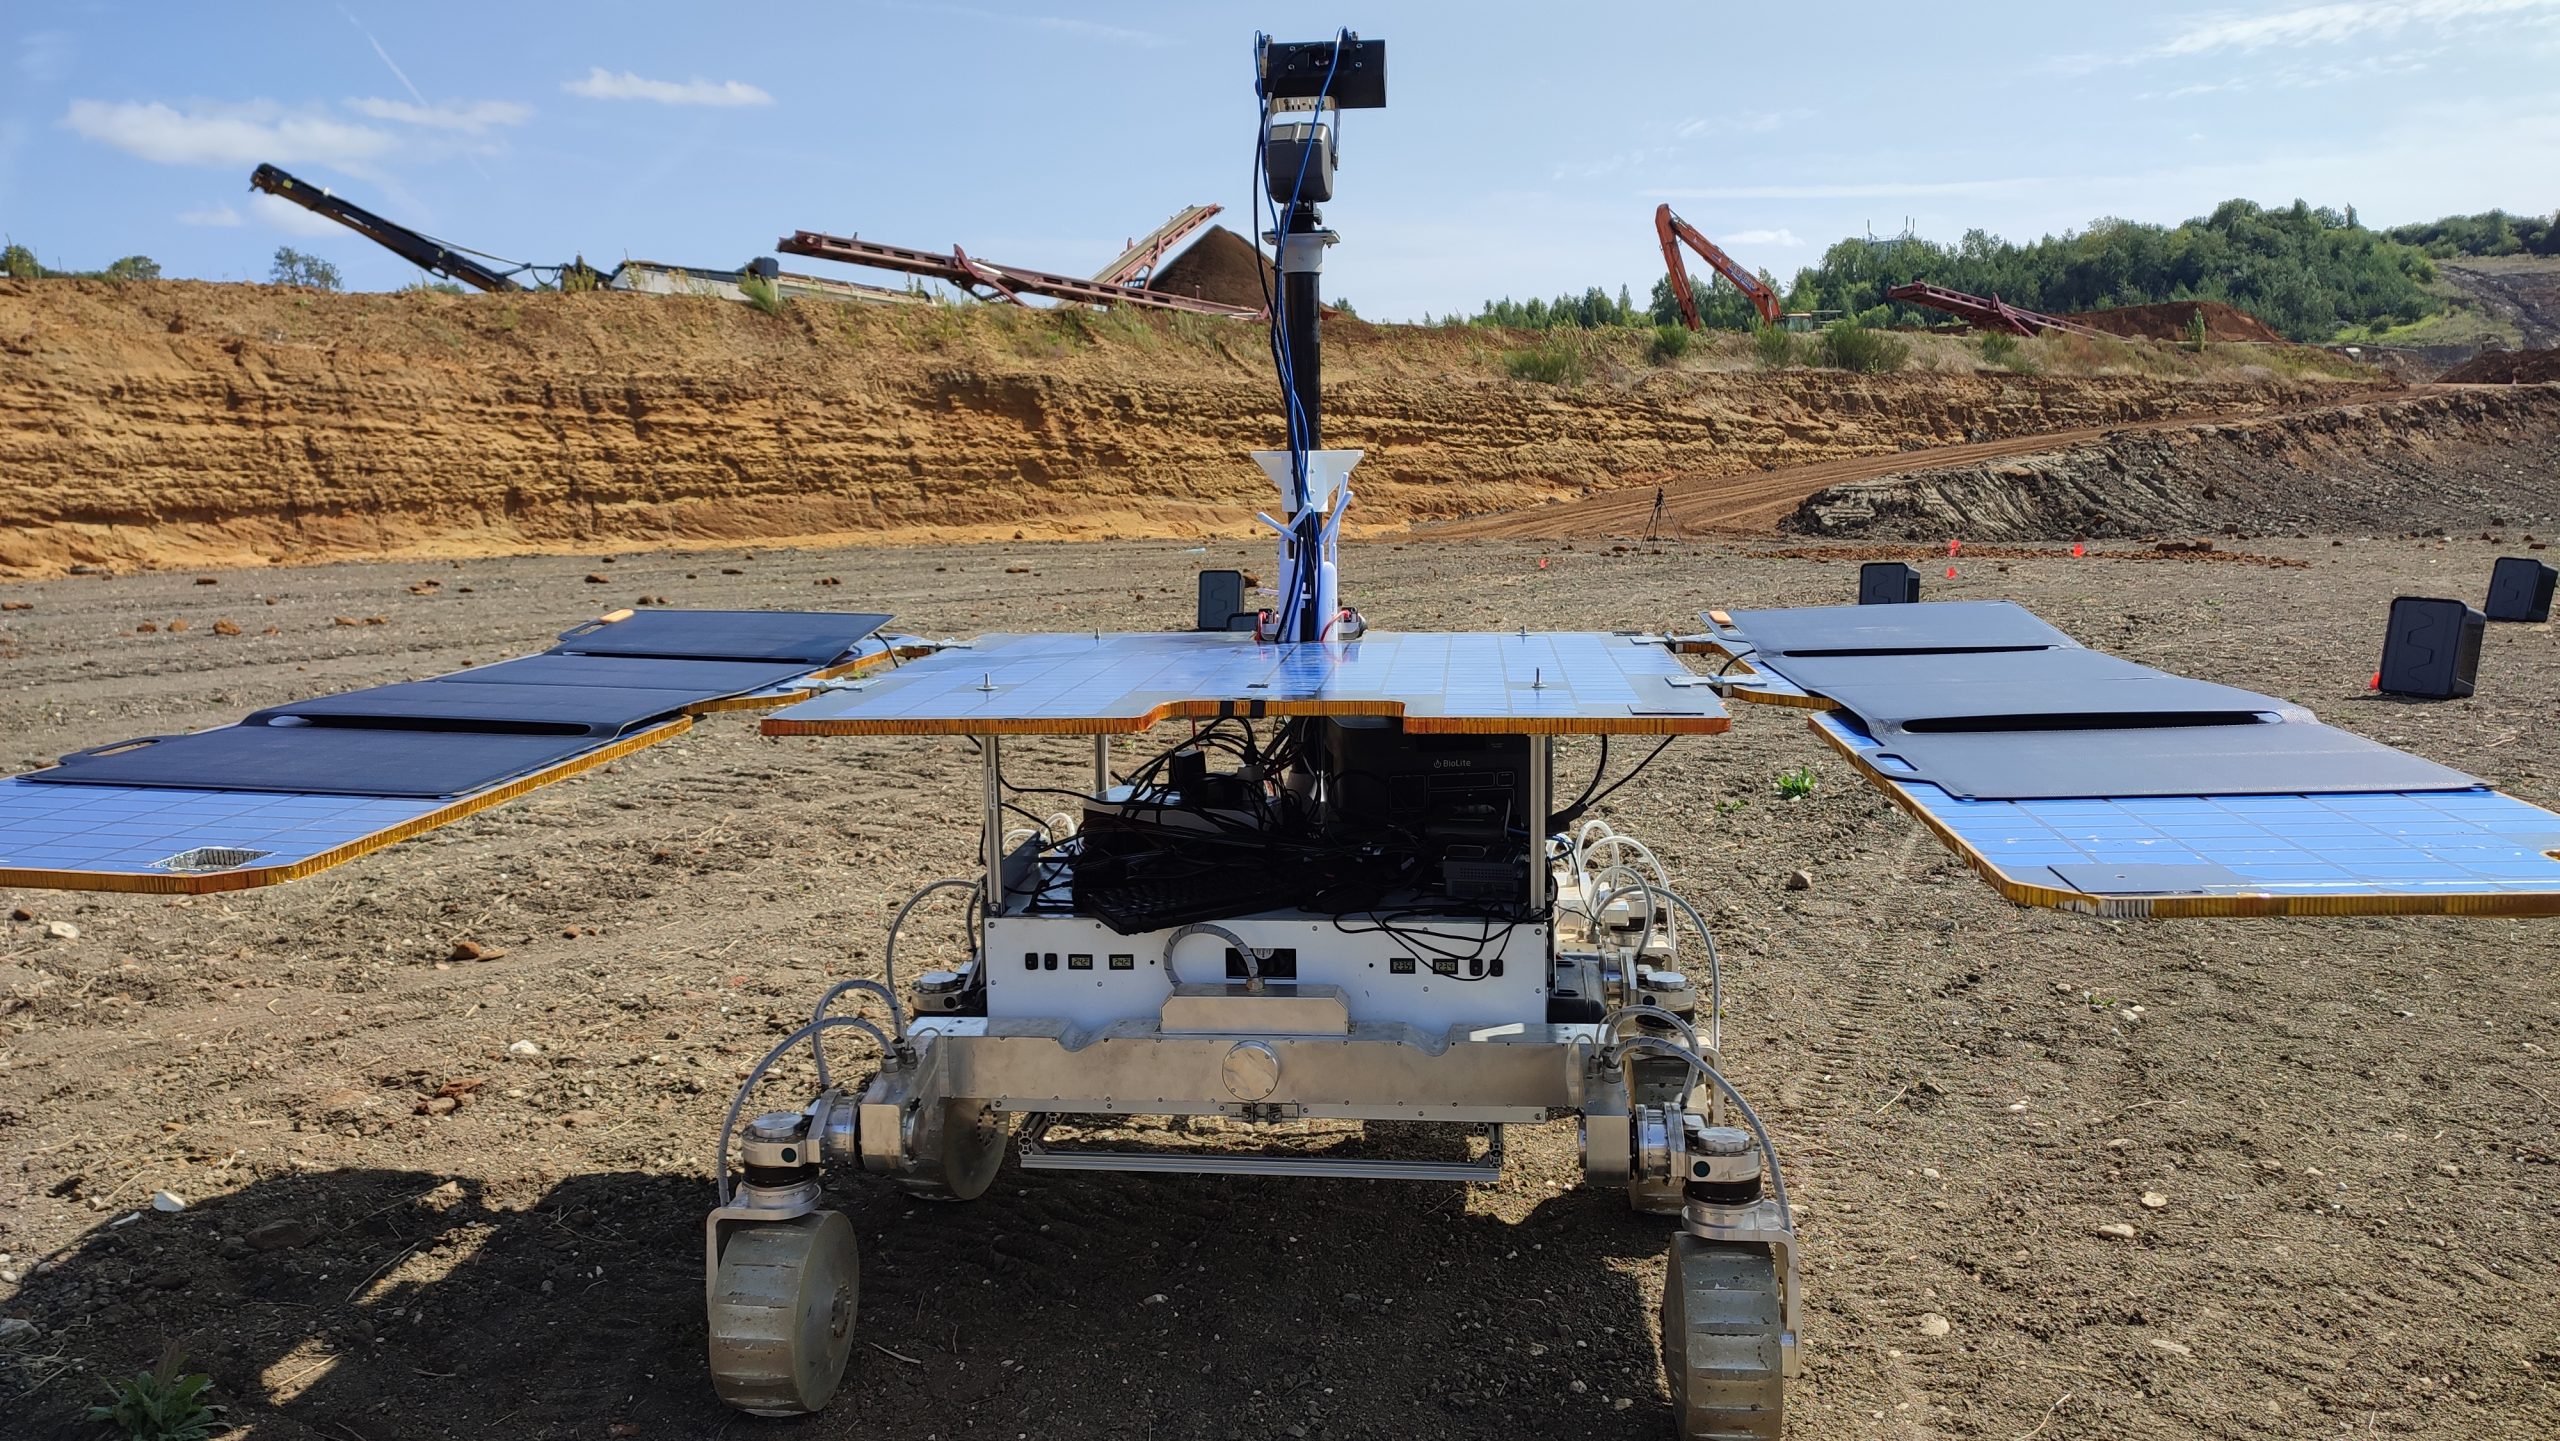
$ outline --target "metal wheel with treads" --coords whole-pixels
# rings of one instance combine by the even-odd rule
[[[1663,1355],[1678,1436],[1684,1441],[1775,1441],[1783,1432],[1782,1284],[1772,1254],[1763,1246],[1712,1242],[1684,1233],[1673,1237],[1665,1281],[1662,1317]]]
[[[718,1394],[731,1405],[761,1415],[796,1415],[818,1411],[838,1388],[849,1357],[858,1302],[859,1270],[855,1231],[841,1212],[816,1211],[791,1219],[743,1224],[725,1237],[708,1304],[709,1361]]]

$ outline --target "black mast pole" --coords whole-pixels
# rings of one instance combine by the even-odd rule
[[[1293,444],[1310,453],[1322,448],[1321,409],[1320,267],[1324,248],[1321,220],[1313,204],[1301,203],[1288,216],[1288,232],[1281,245],[1283,315],[1296,414],[1288,418]],[[1304,581],[1294,627],[1298,639],[1314,641],[1325,631],[1314,570],[1322,558],[1323,507],[1313,502],[1310,484],[1310,501],[1293,520],[1293,545]]]

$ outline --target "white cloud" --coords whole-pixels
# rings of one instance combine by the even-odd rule
[[[57,79],[67,68],[76,48],[73,36],[67,31],[48,30],[28,33],[20,38],[18,68],[30,83],[45,84]]]
[[[1693,139],[1703,135],[1734,134],[1771,134],[1789,122],[1809,117],[1812,112],[1803,108],[1785,111],[1757,111],[1688,118],[1675,126],[1672,133],[1679,139]]]
[[[226,202],[183,212],[177,218],[180,223],[191,226],[217,228],[231,228],[240,226],[245,222],[239,212]]]
[[[1722,238],[1726,243],[1734,245],[1757,245],[1781,248],[1798,248],[1807,244],[1790,229],[1782,227],[1775,229],[1753,229],[1734,232]]]
[[[253,216],[265,226],[294,235],[308,237],[341,236],[349,233],[335,223],[275,195],[261,192],[252,194],[248,202]]]
[[[424,104],[374,97],[345,100],[346,107],[372,119],[413,125],[431,129],[458,131],[476,135],[495,127],[521,125],[533,117],[533,107],[520,102],[493,100]]]
[[[385,131],[306,111],[291,113],[273,101],[260,100],[239,104],[190,103],[184,110],[161,102],[113,102],[75,100],[60,123],[83,137],[159,164],[233,166],[268,161],[285,164],[314,162],[353,168],[380,157],[395,147],[394,137]]]
[[[759,87],[739,81],[713,82],[699,79],[681,82],[648,79],[629,72],[614,73],[595,66],[585,78],[564,82],[563,91],[583,98],[613,100],[643,100],[666,104],[723,107],[765,106],[774,103],[771,95]]]
[[[2370,34],[2393,35],[2412,27],[2441,28],[2472,20],[2493,19],[2560,7],[2560,0],[2340,0],[2258,15],[2218,15],[2192,22],[2149,53],[2154,59],[2193,56],[2228,50],[2250,52],[2274,48],[2343,43]]]

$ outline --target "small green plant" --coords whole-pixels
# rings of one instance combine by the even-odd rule
[[[1663,324],[1656,327],[1648,349],[1648,357],[1655,365],[1668,365],[1680,359],[1690,349],[1692,334],[1682,325]]]
[[[1879,374],[1900,370],[1909,358],[1909,345],[1897,337],[1845,319],[1833,322],[1822,331],[1816,347],[1823,364],[1837,369],[1863,374]]]
[[[1809,766],[1800,766],[1780,774],[1776,781],[1776,790],[1780,798],[1790,801],[1805,798],[1813,793],[1818,783],[1817,773]]]
[[[738,286],[747,303],[757,310],[769,316],[781,316],[783,302],[775,281],[752,273],[742,273],[738,280]]]
[[[604,276],[581,261],[577,261],[561,269],[558,278],[558,289],[565,293],[585,293],[599,290],[604,287]]]
[[[1994,331],[1982,336],[1979,345],[1980,354],[1986,363],[1996,368],[2020,374],[2032,374],[2036,368],[2033,361],[2028,358],[2017,336]]]
[[[1780,370],[1800,363],[1798,339],[1794,334],[1778,326],[1762,325],[1754,329],[1753,344],[1755,365],[1764,370]]]
[[[2191,314],[2189,329],[2188,347],[2197,354],[2202,354],[2206,349],[2208,337],[2208,328],[2205,316],[2200,305]]]
[[[183,1374],[183,1354],[173,1341],[152,1370],[136,1373],[130,1381],[105,1383],[111,1403],[91,1406],[84,1419],[113,1426],[130,1441],[204,1441],[222,1427],[220,1408],[205,1401],[204,1394],[213,1384],[208,1374]]]
[[[1556,385],[1567,385],[1579,382],[1586,374],[1583,359],[1577,351],[1564,345],[1551,343],[1509,352],[1503,358],[1504,369],[1512,379]]]

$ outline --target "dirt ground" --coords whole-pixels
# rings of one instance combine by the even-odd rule
[[[704,1376],[699,1249],[713,1127],[741,1070],[837,975],[875,975],[886,914],[918,883],[966,868],[970,758],[939,741],[761,740],[738,718],[294,887],[199,899],[0,894],[0,1063],[0,1312],[41,1328],[0,1358],[0,1431],[67,1438],[100,1384],[180,1341],[257,1438],[1663,1437],[1669,1425],[1654,1333],[1666,1224],[1579,1187],[1572,1125],[1513,1128],[1511,1169],[1492,1189],[1007,1172],[978,1204],[923,1206],[856,1175],[835,1183],[865,1247],[860,1335],[843,1394],[822,1417],[781,1424],[727,1414]],[[2550,1437],[2560,1421],[2560,924],[2436,919],[2121,923],[2011,908],[1778,711],[1749,710],[1728,735],[1685,742],[1608,805],[1718,922],[1729,966],[1728,1063],[1776,1128],[1802,1215],[1810,1306],[1791,1434],[1807,1438]],[[562,627],[645,594],[692,606],[877,606],[916,632],[1183,623],[1195,568],[1262,556],[1175,543],[542,558],[73,578],[2,587],[1,761],[23,766],[105,739],[216,724],[262,704],[528,652]],[[2480,593],[2495,546],[2453,542],[2263,542],[2305,566],[2189,565],[2033,551],[1928,570],[1932,598],[2014,596],[2095,646],[2304,701],[2335,723],[2473,770],[2529,801],[2560,806],[2560,641],[2548,625],[2493,628],[2475,700],[2427,705],[2364,698],[2391,595]],[[1678,625],[1703,607],[1844,601],[1855,570],[1816,547],[1685,544],[1614,554],[1486,542],[1353,546],[1345,592],[1383,627]],[[1774,778],[1803,763],[1820,777],[1809,799],[1780,801]]]

